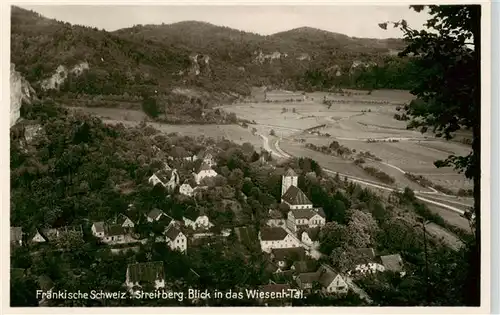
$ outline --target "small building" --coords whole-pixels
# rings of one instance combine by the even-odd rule
[[[278,227],[265,227],[260,230],[259,237],[262,251],[267,252],[271,252],[272,249],[281,248],[287,248],[300,247],[301,245],[300,241],[295,237],[287,233],[285,229]]]
[[[173,250],[177,250],[181,252],[185,252],[187,249],[187,239],[186,237],[179,228],[176,224],[172,224],[167,227],[165,231],[166,241],[169,247]]]
[[[83,239],[83,232],[82,227],[78,225],[79,226],[64,226],[59,228],[39,229],[36,230],[34,235],[31,239],[32,242],[37,243],[52,242],[57,240],[62,237],[64,237],[70,234],[75,235]]]
[[[287,226],[291,231],[295,233],[301,229],[306,229],[325,226],[326,222],[326,217],[322,208],[308,208],[304,209],[293,209],[288,212]]]
[[[193,229],[194,230],[205,229],[209,229],[215,225],[210,222],[210,221],[207,215],[203,214],[197,215],[193,215],[186,213],[183,217],[184,225]]]
[[[315,227],[313,228],[309,228],[302,232],[301,235],[301,239],[303,243],[314,248],[318,248],[319,246],[319,237],[320,227]]]
[[[311,291],[320,291],[326,294],[344,294],[348,292],[348,286],[346,280],[341,274],[335,271],[329,266],[325,265],[321,265],[316,272],[312,272],[302,273],[297,276],[296,279],[297,284],[300,289]]]
[[[130,229],[134,228],[135,225],[133,221],[127,216],[123,214],[119,214],[115,220],[114,223],[117,224],[126,229]]]
[[[149,212],[146,216],[146,220],[151,223],[152,222],[159,221],[163,216],[167,216],[162,210],[155,208]]]
[[[162,169],[162,170],[155,172],[148,180],[148,182],[154,186],[158,185],[159,184],[166,188],[167,190],[171,191],[175,189],[179,184],[180,180],[178,173],[176,169],[170,170]]]
[[[404,272],[404,266],[403,261],[400,254],[394,254],[390,255],[380,256],[380,261],[382,265],[385,269],[385,271],[389,271],[397,273],[400,273],[401,276],[403,276],[407,273]]]
[[[125,227],[120,224],[108,224],[104,222],[96,222],[92,225],[91,230],[93,235],[98,238],[104,243],[110,245],[123,244],[134,243],[138,241],[130,234],[129,227]]]
[[[191,197],[193,196],[194,192],[194,190],[189,183],[185,182],[179,188],[179,193],[186,196]]]
[[[22,227],[10,227],[10,241],[12,245],[21,246],[23,245],[23,237],[24,233],[23,232]]]
[[[137,263],[128,265],[126,275],[126,280],[125,284],[128,289],[133,292],[138,289],[144,289],[145,286],[149,286],[156,289],[161,289],[165,288],[165,276],[163,262],[161,261],[153,261],[155,262]]]
[[[91,228],[91,231],[94,236],[98,238],[103,238],[105,234],[105,227],[104,229],[105,223],[101,221],[99,222],[94,222]]]
[[[196,183],[199,185],[204,178],[216,177],[218,174],[208,164],[203,163],[200,167],[197,174],[196,172],[195,175],[194,175]]]

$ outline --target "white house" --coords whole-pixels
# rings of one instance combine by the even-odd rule
[[[193,230],[204,229],[208,229],[214,226],[210,221],[207,215],[201,215],[194,217],[190,217],[188,214],[187,216],[183,216],[184,225],[193,229]]]
[[[191,197],[192,195],[193,197],[194,190],[189,183],[185,182],[187,183],[182,184],[179,189],[179,193],[183,195]]]
[[[116,219],[115,222],[117,224],[127,229],[134,228],[135,224],[134,223],[130,218],[123,214],[119,214]]]
[[[296,277],[296,281],[300,289],[307,290],[315,289],[313,284],[316,284],[320,286],[322,292],[326,294],[344,294],[348,292],[349,288],[345,278],[339,273],[333,270],[330,266],[323,265],[315,272],[301,273]]]
[[[164,187],[169,190],[173,190],[179,184],[180,180],[178,173],[176,169],[171,170],[161,169],[163,170],[158,171],[151,176],[148,180],[148,182],[154,186],[160,184]]]
[[[310,228],[302,232],[301,237],[302,242],[305,244],[314,248],[318,248],[319,246],[319,233],[320,229],[321,228],[318,227],[314,228]]]
[[[198,173],[195,174],[195,180],[198,185],[199,185],[204,178],[213,177],[217,176],[218,174],[207,164],[202,164],[198,172]]]
[[[133,292],[136,289],[141,288],[144,284],[148,284],[157,289],[161,289],[165,288],[165,278],[163,262],[161,261],[153,261],[155,262],[137,263],[128,265],[126,275],[126,280],[125,284],[129,290]]]
[[[167,227],[165,231],[166,241],[169,246],[172,250],[177,250],[181,252],[185,252],[187,249],[187,238],[182,232],[175,224],[172,224]]]
[[[105,223],[103,222],[94,222],[91,228],[92,234],[96,237],[100,238],[104,237],[105,233],[105,227],[104,229]]]
[[[300,247],[301,245],[300,241],[295,237],[287,233],[285,229],[278,227],[263,227],[259,233],[259,238],[262,250],[262,251],[267,252],[271,252],[272,249],[283,248],[287,248]]]
[[[46,237],[44,237],[41,231],[37,229],[34,235],[31,240],[32,240],[32,242],[38,243],[47,242],[47,241]]]
[[[298,230],[303,229],[319,227],[326,225],[326,220],[324,212],[321,208],[316,208],[314,209],[293,209],[288,212],[287,222],[287,226],[292,232],[296,233]]]
[[[137,240],[131,236],[129,232],[127,231],[127,227],[123,227],[122,225],[118,224],[107,224],[103,222],[96,222],[92,225],[91,230],[93,235],[98,238],[104,243],[111,245],[133,243],[137,242]]]

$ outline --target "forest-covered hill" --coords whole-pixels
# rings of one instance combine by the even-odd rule
[[[137,106],[137,98],[145,94],[158,96],[164,106],[173,103],[182,103],[182,99],[195,97],[204,100],[210,105],[249,95],[251,86],[261,85],[291,89],[325,89],[342,86],[373,89],[378,88],[404,88],[408,80],[390,80],[395,73],[406,73],[406,60],[395,62],[391,55],[405,46],[404,41],[397,39],[363,39],[306,27],[296,29],[267,36],[263,36],[201,22],[189,21],[166,25],[153,25],[137,26],[112,32],[62,22],[46,18],[34,12],[12,6],[11,49],[12,61],[17,68],[35,88],[49,94],[64,94],[66,98],[87,106],[116,106],[116,100],[109,97],[123,96],[130,101],[129,107]],[[60,92],[47,92],[45,81],[62,70],[64,79],[55,89]],[[196,91],[189,95],[173,92],[186,88]],[[96,96],[103,96],[105,100],[96,100]]]

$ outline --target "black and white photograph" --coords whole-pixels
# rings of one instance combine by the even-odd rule
[[[491,249],[480,245],[489,234],[489,204],[482,203],[482,144],[490,132],[481,128],[484,75],[484,32],[485,3],[467,4],[358,4],[202,5],[137,4],[10,4],[10,104],[10,180],[10,216],[9,277],[10,308],[151,307],[261,307],[266,308],[301,307],[484,307],[486,268],[483,252]]]

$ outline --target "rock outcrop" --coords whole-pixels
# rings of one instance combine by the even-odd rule
[[[36,96],[34,90],[29,83],[19,72],[15,70],[15,65],[11,62],[10,75],[10,128],[20,119],[21,108],[24,103],[28,103],[32,101]]]
[[[57,68],[54,74],[49,78],[42,81],[40,85],[43,90],[58,89],[64,82],[67,78],[69,73],[71,73],[77,76],[82,75],[83,71],[89,69],[89,64],[86,62],[81,62],[69,70],[65,66],[61,65]]]

